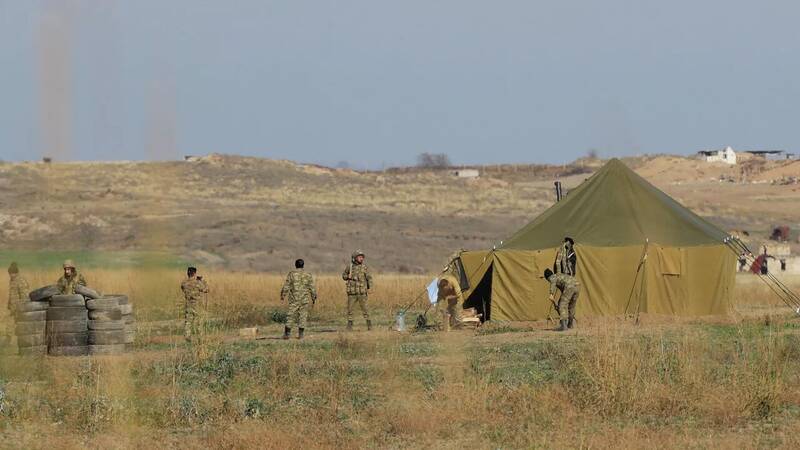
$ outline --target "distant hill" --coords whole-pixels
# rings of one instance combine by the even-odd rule
[[[552,182],[559,177],[567,189],[574,187],[604,163],[599,160],[581,160],[565,165],[498,165],[475,167],[482,172],[478,179],[458,179],[448,171],[413,168],[390,169],[384,172],[360,172],[257,158],[213,154],[190,161],[171,162],[69,163],[0,163],[0,245],[10,250],[163,252],[202,265],[254,271],[285,270],[297,256],[307,259],[314,271],[341,271],[353,249],[362,248],[378,270],[417,273],[439,268],[451,252],[460,248],[487,248],[535,217],[554,202]],[[669,155],[626,159],[632,168],[691,208],[727,228],[768,230],[772,224],[786,223],[796,229],[800,221],[800,193],[797,185],[775,185],[765,182],[743,184],[721,180],[735,180],[738,168]],[[791,174],[794,166],[772,162],[762,173]]]

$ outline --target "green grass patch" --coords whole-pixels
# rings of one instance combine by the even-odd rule
[[[0,255],[0,265],[7,267],[12,261],[16,261],[22,270],[31,269],[49,269],[53,268],[60,269],[64,260],[71,259],[81,268],[100,268],[109,269],[132,268],[181,268],[187,266],[187,262],[178,257],[168,253],[154,252],[121,251],[113,252],[107,251],[67,250],[41,251],[19,250],[1,250]]]

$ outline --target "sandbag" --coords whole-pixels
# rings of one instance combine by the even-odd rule
[[[46,314],[47,314],[45,310],[39,310],[41,311],[22,312],[18,311],[15,315],[15,320],[17,323],[21,322],[44,321],[46,320]]]
[[[50,321],[77,320],[85,320],[88,318],[87,311],[84,307],[52,307],[47,310],[47,320]]]
[[[62,321],[47,321],[47,334],[70,333],[84,332],[88,331],[88,320],[66,320]]]
[[[90,299],[86,301],[86,307],[91,310],[95,309],[110,308],[119,308],[118,298],[103,297],[103,298]]]
[[[104,308],[102,309],[96,309],[88,311],[88,317],[92,320],[100,320],[113,321],[122,319],[122,315],[119,310],[119,308]]]
[[[92,331],[88,333],[88,343],[94,345],[124,344],[126,338],[125,331]]]
[[[89,320],[88,325],[89,330],[105,331],[120,330],[126,330],[125,322],[121,320]]]
[[[38,321],[36,322],[20,322],[15,325],[15,334],[18,336],[34,334],[44,334],[46,321]]]
[[[76,294],[80,294],[87,298],[92,299],[96,299],[102,297],[100,293],[92,289],[82,285],[76,285],[75,290]]]
[[[119,305],[120,310],[123,315],[127,315],[132,314],[133,310],[132,305],[130,304],[120,304],[120,307]]]
[[[83,332],[69,333],[55,333],[47,335],[47,340],[49,347],[78,346],[87,345],[89,333],[87,330]]]
[[[15,308],[17,312],[25,312],[44,311],[49,308],[49,303],[45,301],[24,301],[16,304]]]

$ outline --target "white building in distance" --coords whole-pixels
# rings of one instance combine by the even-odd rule
[[[735,152],[730,146],[726,146],[723,150],[715,150],[701,151],[697,154],[704,158],[706,162],[721,162],[733,165],[737,164],[737,157]]]

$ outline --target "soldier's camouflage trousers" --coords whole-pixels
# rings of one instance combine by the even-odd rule
[[[570,318],[574,318],[575,314],[575,308],[579,293],[578,289],[568,288],[562,292],[558,302],[558,311],[561,320],[567,320]]]
[[[184,335],[187,340],[190,340],[192,336],[197,336],[199,333],[199,313],[197,305],[195,302],[187,301],[185,302],[184,317]]]
[[[309,301],[289,301],[289,309],[287,318],[286,327],[293,328],[296,326],[300,328],[306,328],[309,306]]]
[[[368,296],[365,294],[351,294],[347,296],[347,321],[353,321],[353,311],[354,303],[358,304],[362,312],[364,319],[370,320],[369,314],[367,308],[367,302]]]
[[[458,298],[449,298],[447,301],[447,311],[450,317],[450,327],[458,327],[461,325],[462,317],[462,313],[463,309],[460,302]]]

